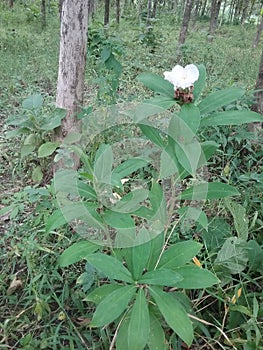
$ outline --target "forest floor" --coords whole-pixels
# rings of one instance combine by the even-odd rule
[[[19,120],[22,114],[22,102],[30,95],[40,93],[44,98],[42,113],[49,113],[54,109],[58,63],[59,33],[59,19],[56,12],[48,14],[47,28],[42,31],[39,16],[35,16],[17,3],[13,11],[4,8],[0,15],[0,199],[0,349],[108,349],[112,333],[111,327],[91,331],[87,326],[92,316],[93,306],[84,301],[85,291],[79,278],[85,267],[82,262],[61,270],[57,262],[59,255],[73,242],[80,238],[68,228],[46,233],[45,224],[54,207],[50,182],[44,179],[39,186],[32,178],[32,172],[36,166],[48,167],[49,163],[41,163],[34,152],[21,158],[21,137],[6,138],[6,132],[12,130],[5,122],[15,114]],[[203,63],[207,70],[207,84],[204,94],[231,86],[238,86],[246,89],[245,97],[239,103],[244,108],[249,108],[252,102],[252,94],[257,76],[262,47],[251,49],[256,30],[255,25],[221,25],[212,42],[207,42],[208,21],[199,21],[191,25],[187,40],[181,49],[180,58],[175,55],[180,24],[170,14],[160,15],[151,32],[146,34],[142,20],[135,23],[132,11],[122,18],[119,26],[112,22],[106,35],[101,23],[102,17],[99,13],[90,25],[86,76],[85,105],[94,107],[113,102],[121,103],[144,99],[149,94],[136,79],[139,73],[147,71],[162,75],[164,71],[169,70],[176,64]],[[235,185],[242,194],[238,201],[245,209],[249,224],[249,238],[257,248],[262,246],[263,211],[262,196],[263,187],[262,166],[262,135],[251,134],[246,126],[213,128],[204,132],[220,145],[220,150],[210,162],[211,176]],[[262,267],[252,265],[232,276],[218,291],[212,290],[202,316],[207,322],[214,323],[225,331],[238,350],[263,350],[261,335],[263,331],[263,289]],[[219,202],[216,207],[209,208],[212,214],[208,235],[216,235],[212,253],[216,255],[225,238],[235,234],[233,220],[225,220],[223,203]],[[196,332],[196,337],[192,349],[233,349],[214,327],[202,326]],[[100,57],[101,49],[105,47],[109,48],[122,66],[121,76],[108,71]],[[240,287],[243,293],[233,311],[226,313],[226,301],[234,297]],[[179,346],[176,339],[167,332],[167,348],[176,350]],[[259,266],[262,252],[260,248],[255,252]],[[203,233],[186,232],[186,238]],[[197,291],[191,294],[193,300],[199,297]],[[113,90],[117,80],[119,89]]]

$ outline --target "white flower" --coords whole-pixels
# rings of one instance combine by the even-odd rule
[[[189,64],[191,65],[187,65],[184,69],[181,65],[176,65],[169,73],[168,71],[164,72],[164,78],[170,82],[174,85],[174,90],[178,89],[179,88],[185,89],[190,87],[194,85],[194,82],[198,80],[199,76],[199,72],[198,68],[193,64]]]

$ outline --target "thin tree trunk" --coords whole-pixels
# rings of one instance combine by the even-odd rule
[[[83,100],[84,84],[87,38],[88,16],[88,1],[76,0],[64,0],[61,15],[60,44],[59,63],[57,90],[56,103],[59,108],[64,108],[67,112],[66,116],[62,121],[61,127],[56,130],[55,139],[61,141],[66,137],[69,132],[76,132],[80,131],[80,121],[77,120],[77,114],[79,113]],[[74,168],[79,167],[79,159],[73,155],[72,158]],[[63,161],[62,161],[54,166],[54,170],[64,165]]]
[[[215,31],[218,26],[218,18],[221,5],[221,0],[214,0],[212,1],[211,10],[211,17],[210,22],[209,33],[212,37]]]
[[[147,31],[150,26],[151,24],[151,18],[152,4],[152,0],[148,0],[147,5],[147,12],[146,27]]]
[[[120,0],[116,0],[116,21],[118,25],[120,22]]]
[[[207,0],[204,0],[203,3],[201,11],[201,17],[204,17],[206,13],[207,5]]]
[[[256,91],[254,97],[255,95],[255,102],[251,108],[253,112],[254,111],[263,115],[263,49],[262,51],[261,58],[257,80],[255,85],[255,89]],[[252,131],[256,131],[256,130],[261,128],[262,127],[262,123],[252,123],[250,124],[249,125],[249,130]]]
[[[109,19],[110,5],[110,0],[105,0],[104,18],[104,24],[106,27],[109,23]]]
[[[12,9],[14,5],[14,0],[9,0],[9,8],[11,8]]]
[[[158,0],[154,0],[153,4],[152,17],[152,18],[156,18],[156,12],[157,8]]]
[[[257,29],[256,35],[253,43],[253,48],[255,49],[258,45],[259,44],[263,29],[263,16],[261,16],[261,19]]]
[[[46,2],[45,0],[41,0],[41,20],[42,28],[43,30],[46,26]]]
[[[186,39],[186,37],[189,25],[191,14],[191,12],[193,4],[193,0],[187,0],[185,7],[184,15],[182,24],[178,42],[179,46],[183,45]]]
[[[226,7],[227,3],[227,0],[225,0],[224,3],[222,13],[220,22],[220,26],[221,26],[224,20]]]
[[[241,25],[244,25],[248,15],[249,2],[245,1],[243,5],[241,20]]]

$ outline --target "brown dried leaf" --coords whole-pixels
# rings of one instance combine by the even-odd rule
[[[7,295],[11,295],[12,294],[18,289],[22,288],[23,286],[23,284],[21,280],[20,279],[16,279],[16,276],[11,283],[10,284],[10,285],[7,290]]]

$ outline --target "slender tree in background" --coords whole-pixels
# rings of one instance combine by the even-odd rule
[[[186,39],[186,37],[189,25],[191,15],[191,11],[193,6],[193,0],[187,0],[185,6],[184,14],[181,28],[179,36],[178,44],[179,46],[183,45]]]
[[[43,30],[46,26],[46,0],[41,0],[41,20],[42,28]]]
[[[218,26],[218,20],[221,4],[222,0],[212,0],[211,9],[209,30],[210,38],[211,39],[214,34],[215,31]]]
[[[118,25],[120,21],[120,0],[116,0],[116,21]]]
[[[253,46],[254,50],[257,47],[260,41],[261,36],[263,31],[263,15],[261,15],[261,17],[259,25],[258,25],[256,34],[254,39]]]
[[[77,115],[83,102],[84,82],[86,55],[87,38],[88,16],[88,1],[78,0],[64,0],[62,8],[61,18],[60,41],[59,67],[58,76],[56,102],[57,106],[66,110],[67,112],[66,116],[62,121],[61,127],[57,129],[55,138],[62,142],[69,132],[80,131],[80,121],[77,120]],[[78,160],[73,157],[74,167],[78,167]],[[62,166],[61,162],[58,166]]]
[[[255,99],[255,102],[251,108],[254,111],[259,113],[263,115],[263,49],[262,51],[261,58],[259,68],[258,76],[256,82],[255,89],[256,91],[254,95]],[[252,131],[254,131],[259,128],[262,127],[261,123],[252,123],[249,125],[249,129]]]
[[[13,8],[14,4],[14,0],[9,0],[9,7],[12,8]]]
[[[104,10],[104,26],[107,26],[109,24],[109,20],[110,6],[110,0],[105,0],[104,7],[105,5]]]

